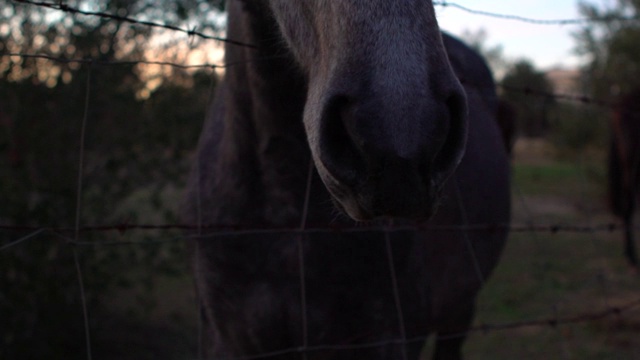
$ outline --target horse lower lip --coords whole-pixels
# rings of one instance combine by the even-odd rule
[[[379,197],[372,197],[365,194],[361,194],[355,197],[339,197],[333,196],[335,202],[342,211],[355,220],[360,221],[365,221],[377,219],[400,218],[422,221],[430,218],[435,211],[437,203],[437,197],[431,193],[416,196],[397,198],[392,196],[383,198]],[[369,199],[367,202],[361,199]]]
[[[371,220],[376,217],[368,211],[356,201],[352,201],[351,199],[339,199],[332,195],[332,199],[336,207],[349,217],[356,221],[367,221]]]

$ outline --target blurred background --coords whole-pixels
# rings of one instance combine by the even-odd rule
[[[198,313],[177,212],[193,151],[214,90],[224,71],[222,43],[226,25],[224,0],[99,0],[48,2],[0,0],[0,359],[86,358],[101,359],[189,359],[197,357]],[[608,167],[612,120],[624,113],[640,122],[636,110],[620,110],[620,100],[640,89],[640,0],[627,0],[483,2],[463,1],[435,3],[441,28],[463,39],[489,59],[512,131],[513,199],[513,231],[501,263],[480,296],[476,325],[464,350],[469,359],[640,359],[640,278],[624,259],[621,222],[610,210]]]

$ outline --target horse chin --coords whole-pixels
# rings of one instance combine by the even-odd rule
[[[335,205],[339,210],[352,219],[359,222],[365,222],[377,220],[399,219],[412,220],[420,222],[429,220],[437,208],[437,201],[433,201],[428,204],[426,203],[418,209],[408,209],[405,211],[399,211],[387,210],[373,206],[365,201],[361,201],[359,197],[345,197],[339,198],[332,195],[332,199]]]
[[[330,173],[322,163],[321,161],[317,161],[316,166],[321,179],[329,193],[329,194],[334,205],[339,211],[356,221],[368,221],[374,218],[373,214],[360,205],[350,187],[340,182],[333,176]]]
[[[416,189],[416,196],[400,198],[391,190],[382,193],[390,194],[384,198],[380,196],[380,189],[365,183],[350,185],[343,183],[327,171],[320,162],[318,169],[321,178],[327,189],[336,208],[341,212],[357,222],[364,222],[385,219],[405,219],[417,221],[426,221],[435,213],[440,199],[440,187],[436,186],[434,181],[420,189]]]

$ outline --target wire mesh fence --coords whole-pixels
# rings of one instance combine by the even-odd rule
[[[604,201],[605,167],[603,155],[573,154],[573,158],[557,161],[548,155],[548,144],[542,141],[519,141],[513,161],[513,222],[509,224],[481,224],[451,227],[439,227],[413,224],[373,228],[360,225],[329,227],[305,223],[300,228],[272,227],[241,224],[226,227],[179,223],[171,210],[153,219],[141,219],[139,203],[156,202],[156,210],[174,209],[180,192],[144,178],[108,172],[109,147],[96,147],[90,142],[97,137],[92,110],[106,111],[110,108],[95,100],[99,69],[126,66],[155,66],[213,70],[234,65],[205,63],[190,65],[161,60],[118,60],[15,52],[3,50],[0,56],[11,61],[41,60],[77,66],[85,77],[82,88],[77,90],[77,109],[60,117],[75,115],[81,120],[63,125],[75,127],[76,144],[67,144],[56,151],[74,152],[72,157],[58,160],[72,165],[60,170],[70,172],[61,176],[71,190],[63,204],[69,216],[64,224],[44,223],[37,216],[24,218],[21,223],[0,218],[0,255],[4,264],[5,289],[0,296],[0,305],[19,313],[28,314],[52,289],[23,294],[33,280],[69,282],[76,291],[74,299],[68,299],[77,312],[62,314],[68,317],[76,350],[82,338],[84,351],[77,350],[71,358],[105,358],[127,356],[139,358],[197,358],[198,312],[189,278],[184,247],[189,237],[183,233],[189,230],[218,237],[255,236],[257,241],[264,234],[292,234],[292,238],[317,233],[350,233],[376,230],[388,234],[418,229],[444,231],[489,232],[507,227],[512,235],[503,260],[480,300],[477,320],[468,334],[470,338],[466,351],[471,358],[495,358],[496,353],[508,357],[517,354],[521,358],[559,357],[566,358],[595,358],[617,354],[630,359],[640,358],[640,343],[634,339],[640,325],[640,296],[637,291],[637,276],[629,275],[621,254],[621,239],[624,226],[610,218]],[[93,17],[145,27],[156,27],[210,40],[229,42],[251,48],[256,46],[169,25],[104,12],[80,10],[63,2],[14,1],[31,6],[44,7],[67,14]],[[22,324],[8,323],[4,341],[9,348],[17,338],[29,336],[34,347],[41,341],[66,344],[67,339],[39,326],[37,315],[60,310],[53,306],[28,316],[11,317]],[[287,354],[312,354],[319,351],[341,351],[429,341],[428,337],[409,338],[402,336],[369,343],[307,345],[245,358],[268,359]],[[615,109],[616,104],[584,95],[561,94],[533,89],[524,84],[521,88],[498,84],[505,91],[519,92],[528,96],[550,98],[596,108]],[[436,2],[436,6],[450,6],[479,15],[549,25],[585,23],[586,19],[542,20],[474,10],[449,2]],[[120,175],[123,180],[145,179],[131,189],[122,189],[118,205],[105,198],[107,184],[118,181]],[[153,176],[157,165],[172,160],[187,164],[190,148],[181,148],[145,169]],[[48,276],[20,274],[20,268],[26,264]],[[20,199],[32,215],[38,199]],[[125,342],[121,349],[110,348],[125,337],[138,337],[142,340]],[[103,204],[106,208],[83,213],[89,202]],[[140,155],[125,168],[129,172],[146,160]],[[199,120],[203,119],[211,91],[204,96]],[[96,316],[106,307],[120,319]],[[217,77],[210,71],[205,84],[212,89]],[[104,301],[100,281],[114,298]],[[31,259],[31,252],[44,250],[45,258]],[[156,125],[149,121],[143,125],[142,134]],[[607,19],[600,21],[636,21],[636,18]],[[7,358],[20,358],[20,353],[8,351]],[[51,196],[40,189],[32,197]],[[140,324],[147,322],[161,324],[152,328]],[[177,174],[176,188],[185,180]],[[144,193],[147,186],[156,190]],[[184,173],[184,166],[174,170]],[[43,117],[31,121],[47,121]]]

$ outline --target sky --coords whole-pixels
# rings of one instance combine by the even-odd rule
[[[543,69],[558,67],[571,68],[580,64],[580,58],[574,54],[575,42],[571,34],[579,29],[579,25],[547,25],[531,24],[520,21],[503,19],[470,13],[451,6],[436,6],[439,25],[444,30],[455,35],[467,30],[474,32],[483,29],[487,32],[487,39],[486,44],[490,47],[500,44],[503,48],[504,55],[509,59],[516,59],[525,58],[533,61],[538,68]],[[473,10],[545,20],[554,19],[575,19],[580,18],[577,8],[577,0],[451,0],[450,3],[454,3]]]

